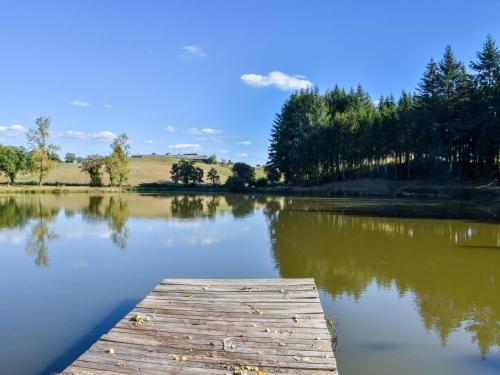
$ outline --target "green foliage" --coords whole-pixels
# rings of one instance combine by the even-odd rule
[[[65,163],[75,163],[77,160],[77,158],[75,154],[73,153],[66,153],[65,158]]]
[[[175,183],[181,182],[186,185],[190,184],[195,185],[203,182],[203,177],[204,173],[202,168],[195,166],[195,162],[190,160],[181,160],[178,162],[173,164],[170,172],[171,176],[171,180]]]
[[[294,93],[284,104],[281,111],[276,117],[272,131],[271,145],[269,151],[270,164],[281,171],[288,181],[297,183],[303,180],[315,179],[318,171],[320,169],[319,160],[320,153],[323,148],[319,143],[323,132],[331,120],[331,116],[326,98],[320,95],[318,89],[311,89]]]
[[[266,186],[268,182],[267,178],[263,177],[259,177],[255,182],[255,186],[258,187],[264,187]]]
[[[0,146],[0,172],[3,172],[9,179],[12,184],[14,184],[16,177],[19,173],[23,173],[28,171],[30,162],[30,156],[25,149],[21,147],[7,146]]]
[[[111,186],[121,186],[128,181],[129,170],[128,167],[128,158],[130,150],[130,147],[128,143],[128,136],[125,134],[121,134],[112,142],[111,146],[112,152],[105,160],[105,169],[109,176]]]
[[[49,154],[49,158],[50,160],[55,162],[58,163],[62,162],[61,158],[60,157],[57,153],[57,152],[53,151],[55,152],[50,152]]]
[[[179,163],[173,163],[170,171],[171,179],[171,181],[175,184],[179,183],[180,179],[181,181],[180,171],[180,167]]]
[[[90,178],[90,186],[102,186],[102,174],[101,169],[107,160],[101,156],[93,154],[95,155],[90,155],[83,159],[81,163],[80,168],[81,172],[88,173]]]
[[[245,163],[241,162],[237,162],[232,166],[232,170],[233,176],[240,178],[244,183],[250,186],[254,185],[255,179],[255,169],[251,166]]]
[[[238,176],[233,175],[227,178],[225,185],[231,193],[232,192],[242,192],[246,191],[247,187],[245,180]]]
[[[267,177],[267,180],[272,183],[279,182],[282,176],[282,175],[278,168],[271,164],[266,164],[264,167],[264,171]]]
[[[207,175],[207,177],[212,184],[214,186],[220,183],[220,177],[218,174],[216,169],[212,167],[208,172]]]
[[[215,154],[211,154],[213,155],[210,155],[207,161],[208,164],[216,164],[217,162],[217,158]]]
[[[361,177],[379,177],[395,179],[430,178],[446,181],[450,179],[499,178],[500,128],[500,52],[492,38],[488,37],[476,60],[470,64],[473,74],[468,73],[464,64],[456,59],[451,48],[447,46],[441,60],[437,62],[430,60],[415,93],[402,92],[399,98],[381,97],[376,105],[360,86],[348,92],[338,86],[322,95],[316,89],[302,90],[291,95],[285,102],[276,117],[272,128],[268,162],[265,169],[269,181],[278,181],[282,173],[286,183],[299,184],[315,184],[328,181]]]
[[[46,178],[55,165],[54,161],[51,157],[59,147],[48,143],[50,122],[50,118],[46,117],[38,117],[35,122],[36,123],[35,127],[29,130],[27,134],[27,138],[28,144],[31,150],[31,159],[30,164],[32,172],[37,173],[39,185],[41,186],[44,178]]]

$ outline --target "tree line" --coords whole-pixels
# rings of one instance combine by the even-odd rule
[[[41,117],[36,119],[34,127],[27,132],[27,140],[28,148],[11,146],[0,146],[0,172],[4,173],[9,179],[10,183],[14,184],[18,175],[30,173],[36,175],[38,184],[41,186],[60,159],[56,152],[60,147],[49,143],[50,117]],[[78,163],[81,172],[88,174],[90,186],[103,186],[103,174],[107,173],[111,186],[122,186],[128,181],[129,169],[130,145],[126,134],[121,134],[115,138],[111,144],[111,153],[105,157],[94,153],[84,158],[77,157],[74,153],[66,153],[65,162],[70,163]],[[255,168],[245,163],[232,163],[232,175],[226,180],[226,187],[232,191],[244,191],[249,187],[266,184],[266,179],[255,179]],[[171,181],[175,184],[181,182],[185,185],[195,185],[203,183],[204,171],[193,161],[181,160],[174,163],[170,171]],[[207,174],[208,181],[214,186],[220,184],[220,176],[216,168],[212,167]],[[213,155],[207,160],[208,164],[217,164],[217,158]]]
[[[9,179],[10,183],[14,184],[18,175],[32,173],[36,175],[38,184],[41,186],[60,159],[56,152],[60,148],[49,142],[49,130],[51,118],[47,117],[40,117],[35,120],[35,126],[26,133],[28,149],[24,147],[6,146],[0,145],[0,173],[4,173]],[[85,158],[77,158],[75,154],[71,153],[66,154],[65,161],[69,163],[79,162],[81,171],[89,174],[91,186],[102,186],[102,179],[103,167],[109,176],[110,186],[122,186],[128,179],[128,157],[130,148],[128,142],[127,134],[121,134],[113,140],[111,147],[112,151],[109,156],[90,155]]]
[[[492,37],[488,36],[481,50],[467,68],[465,64],[457,59],[449,45],[445,50],[441,60],[429,62],[415,92],[402,92],[399,97],[383,96],[374,102],[361,86],[349,91],[337,86],[322,95],[317,88],[303,90],[293,93],[285,102],[276,117],[272,128],[268,160],[265,170],[270,181],[277,181],[283,176],[286,183],[299,184],[313,184],[331,181],[364,177],[374,177],[394,179],[431,179],[442,182],[452,179],[463,180],[488,179],[495,180],[499,178],[500,127],[500,51]]]
[[[250,187],[261,185],[262,186],[266,184],[267,180],[264,178],[256,179],[255,168],[243,162],[237,162],[232,165],[231,169],[232,175],[227,178],[225,185],[229,191],[238,192],[246,191]],[[192,186],[203,183],[204,173],[203,169],[197,166],[194,161],[185,160],[181,160],[173,164],[170,171],[171,177],[171,181],[175,184],[181,182],[185,185],[192,185]],[[215,168],[213,166],[207,173],[208,181],[214,186],[220,184],[220,176]]]

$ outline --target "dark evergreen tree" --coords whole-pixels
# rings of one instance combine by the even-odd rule
[[[465,65],[455,57],[451,47],[446,47],[442,59],[437,62],[431,59],[426,68],[415,94],[404,92],[397,99],[392,96],[380,97],[376,106],[361,86],[348,92],[338,86],[322,95],[315,89],[305,90],[293,93],[284,103],[273,124],[267,169],[277,176],[283,175],[285,183],[308,184],[334,180],[362,177],[381,177],[393,179],[429,178],[445,182],[451,179],[499,178],[500,130],[499,113],[500,103],[500,52],[492,38],[488,36],[481,51],[477,55],[477,60],[471,63],[472,74],[468,73]]]

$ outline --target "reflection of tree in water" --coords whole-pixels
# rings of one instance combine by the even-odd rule
[[[129,215],[128,204],[126,200],[121,197],[117,198],[111,196],[109,199],[108,205],[105,210],[104,216],[108,221],[108,225],[112,232],[111,236],[113,243],[121,249],[125,249],[127,245],[127,240],[129,235],[129,231],[126,225],[127,220]]]
[[[57,215],[59,211],[59,208],[49,207],[43,204],[40,197],[35,209],[33,217],[36,219],[31,229],[31,235],[26,246],[26,252],[30,255],[36,255],[35,264],[38,266],[48,266],[48,249],[47,242],[57,237],[56,233],[49,228],[49,224]],[[33,207],[23,207],[30,211]]]
[[[17,199],[10,197],[5,199],[0,199],[0,228],[23,228],[32,220],[34,221],[26,247],[26,252],[30,255],[36,256],[35,263],[39,266],[48,266],[48,249],[47,242],[57,236],[49,227],[50,222],[57,216],[60,208],[49,207],[43,203],[41,196],[36,200],[30,197],[27,199]]]
[[[255,200],[253,197],[245,195],[226,195],[225,199],[227,203],[231,208],[233,216],[236,218],[243,218],[250,215],[254,212],[255,206]]]
[[[102,205],[104,201],[104,196],[89,196],[89,202],[87,206],[82,209],[82,215],[86,220],[91,221],[97,221],[102,220],[104,215],[102,211]]]
[[[171,212],[174,217],[183,218],[194,218],[203,216],[203,198],[197,196],[193,196],[185,195],[181,197],[176,196],[171,199],[170,206]]]
[[[217,211],[218,208],[220,204],[220,197],[213,195],[215,196],[209,197],[207,203],[208,217],[213,218],[211,219],[215,218]]]
[[[129,231],[126,225],[127,220],[129,216],[129,210],[127,200],[121,196],[111,196],[107,197],[100,195],[89,196],[89,201],[87,206],[82,209],[81,214],[84,219],[90,222],[97,222],[106,221],[111,231],[111,238],[114,244],[121,249],[125,249],[127,245],[127,240],[129,235]]]
[[[264,207],[264,214],[269,218],[276,219],[276,217],[281,209],[281,204],[280,199],[276,198],[271,198],[266,201],[266,203]]]
[[[24,200],[20,203],[17,199],[11,197],[0,198],[0,228],[21,228],[25,226],[29,220],[36,216],[38,209],[38,205],[33,202],[33,200]]]
[[[463,221],[427,220],[407,220],[361,216],[347,216],[319,208],[316,202],[312,207],[303,201],[286,198],[282,211],[276,211],[275,202],[271,201],[264,211],[268,216],[272,246],[282,277],[315,277],[317,284],[334,298],[344,293],[358,299],[371,282],[375,282],[380,286],[395,286],[401,295],[410,292],[416,294],[415,302],[426,328],[438,332],[444,345],[451,333],[464,326],[478,345],[483,357],[487,354],[490,347],[500,345],[500,299],[498,295],[500,275],[500,251],[496,248],[500,243],[500,226]]]

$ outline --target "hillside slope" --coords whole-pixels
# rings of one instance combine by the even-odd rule
[[[170,170],[173,164],[177,159],[154,157],[148,158],[134,158],[130,159],[129,170],[130,170],[129,179],[130,186],[137,186],[143,183],[161,183],[170,182]],[[58,163],[56,167],[50,174],[46,181],[48,183],[55,183],[71,185],[76,184],[88,184],[89,180],[88,175],[80,171],[78,164]],[[231,175],[231,168],[226,165],[222,165],[218,164],[214,165],[202,163],[195,164],[203,169],[205,179],[208,170],[213,167],[216,169],[221,177],[221,183],[224,183],[227,177]],[[36,182],[36,176],[32,175],[25,175],[17,177],[17,182],[21,183],[32,182]],[[263,169],[256,169],[256,173],[258,177],[263,176]],[[103,180],[104,184],[110,183],[105,172],[103,175]],[[8,182],[3,174],[0,178],[0,182]]]

